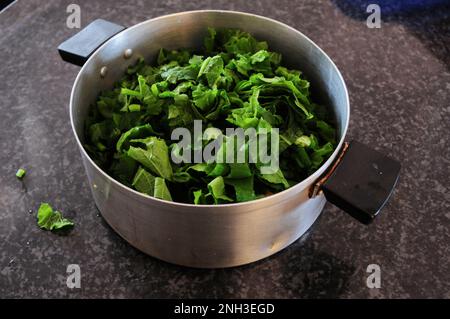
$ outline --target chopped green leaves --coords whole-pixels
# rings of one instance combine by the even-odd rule
[[[168,200],[172,200],[170,193],[165,183],[164,179],[159,177],[155,177],[140,166],[133,180],[132,186],[140,192],[153,196],[157,198]]]
[[[216,86],[217,86],[217,82],[222,74],[224,65],[222,57],[220,55],[216,55],[216,56],[206,58],[203,62],[198,73],[198,78],[203,77],[204,75],[207,80],[208,85],[212,88]]]
[[[164,179],[159,177],[156,177],[155,180],[155,186],[154,197],[170,201],[172,201],[172,198],[168,188],[167,187]]]
[[[234,200],[226,195],[225,186],[224,180],[222,176],[218,176],[209,183],[208,184],[209,195],[211,195],[213,199],[215,204],[217,204],[227,202],[231,202]]]
[[[132,146],[131,145],[127,152],[127,155],[143,165],[155,174],[160,177],[170,180],[172,179],[173,173],[169,157],[169,151],[165,141],[156,137],[149,137],[144,139],[135,139],[130,141],[131,144],[136,144],[136,147]]]
[[[197,51],[161,49],[154,64],[150,65],[142,59],[128,69],[124,76],[112,90],[102,92],[90,110],[85,129],[86,141],[85,148],[96,162],[112,176],[122,183],[140,192],[162,199],[198,204],[218,204],[249,201],[286,189],[310,175],[322,165],[334,150],[337,142],[336,131],[330,111],[326,106],[316,104],[311,97],[309,81],[305,79],[300,71],[289,69],[281,65],[280,53],[270,51],[267,43],[256,39],[248,33],[233,29],[217,30],[210,28],[205,33],[203,49]],[[195,120],[202,120],[205,131],[199,146],[204,147],[224,137],[228,142],[233,141],[234,149],[222,144],[215,154],[223,158],[235,158],[237,149],[244,150],[253,158],[257,158],[256,151],[249,146],[248,140],[236,141],[227,137],[226,128],[255,129],[255,134],[259,137],[275,128],[279,129],[279,168],[264,175],[261,169],[265,164],[258,160],[230,163],[207,161],[200,163],[173,163],[170,156],[181,159],[181,146],[171,139],[172,130],[182,127],[193,133]],[[193,153],[198,150],[198,145],[192,141],[186,148]]]
[[[57,230],[74,226],[74,223],[68,219],[63,217],[61,212],[53,210],[53,208],[47,203],[41,203],[41,204],[38,210],[37,216],[38,220],[38,224],[40,228],[48,230]]]
[[[116,150],[119,152],[128,149],[129,145],[129,140],[132,139],[141,138],[155,134],[150,124],[144,124],[146,125],[136,126],[127,131],[122,134],[117,142],[116,146]]]
[[[19,168],[16,173],[16,177],[19,179],[21,179],[25,176],[26,172],[26,170],[22,168]]]
[[[234,179],[228,179],[226,180],[226,184],[228,184],[234,187],[236,199],[239,203],[240,202],[248,201],[256,199],[256,197],[254,187],[254,181],[253,176],[249,176],[249,177]]]
[[[196,89],[192,91],[192,96],[194,105],[202,111],[207,111],[213,108],[215,104],[219,91],[215,88],[216,89],[212,89],[206,88],[203,84],[199,84],[196,88]]]

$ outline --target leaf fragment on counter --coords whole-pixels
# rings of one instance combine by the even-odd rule
[[[70,219],[64,218],[61,212],[53,210],[53,208],[47,203],[41,203],[41,204],[38,210],[37,216],[38,220],[38,224],[41,229],[52,230],[50,231],[71,227],[75,225]]]
[[[16,177],[19,179],[23,179],[24,175],[25,177],[26,171],[26,170],[22,168],[19,168],[16,173]]]

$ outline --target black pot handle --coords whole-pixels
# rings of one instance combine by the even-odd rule
[[[125,27],[110,22],[102,19],[97,19],[91,23],[79,32],[59,45],[58,50],[60,55],[64,61],[80,66],[82,66],[87,60],[102,44],[115,35],[125,29]]]
[[[401,165],[398,161],[394,160],[379,152],[357,141],[353,141],[350,143],[345,143],[338,158],[327,173],[320,179],[315,184],[311,191],[311,196],[315,196],[319,190],[322,190],[327,200],[343,210],[364,224],[369,224],[378,214],[388,200],[394,189],[398,179]]]

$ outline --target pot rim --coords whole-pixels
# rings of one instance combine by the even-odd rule
[[[229,10],[191,10],[160,16],[140,22],[126,29],[109,39],[98,48],[93,53],[82,67],[77,75],[71,90],[69,111],[72,130],[79,148],[83,156],[87,158],[90,164],[106,178],[109,182],[114,184],[124,192],[131,192],[144,201],[152,200],[156,204],[181,208],[195,208],[199,210],[214,208],[218,210],[222,208],[234,208],[254,205],[256,204],[261,205],[268,201],[275,201],[279,198],[292,196],[299,193],[322,175],[321,170],[327,169],[334,160],[340,151],[348,129],[350,114],[350,105],[347,87],[341,73],[331,58],[315,43],[308,37],[298,30],[284,23],[274,19],[259,15],[244,12]],[[74,121],[74,105],[73,101],[75,92],[84,70],[97,55],[99,51],[117,36],[125,32],[133,32],[133,30],[149,22],[175,16],[178,16],[195,13],[213,13],[239,15],[245,17],[254,17],[268,22],[277,24],[294,32],[308,41],[322,54],[335,69],[339,78],[343,85],[344,89],[347,112],[345,122],[339,142],[331,156],[312,174],[305,179],[289,188],[277,193],[262,198],[244,202],[221,204],[212,204],[198,205],[165,200],[156,198],[146,194],[137,191],[121,183],[109,175],[93,161],[83,146],[76,131]]]

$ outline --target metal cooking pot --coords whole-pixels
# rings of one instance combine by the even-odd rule
[[[71,122],[87,174],[95,202],[102,215],[112,228],[133,246],[150,255],[175,264],[205,268],[231,267],[253,262],[274,254],[294,242],[307,231],[319,216],[327,199],[364,223],[369,223],[384,205],[396,184],[400,168],[399,163],[357,142],[346,144],[344,140],[349,122],[349,98],[344,80],[332,60],[315,44],[300,32],[278,21],[251,14],[229,11],[212,11],[208,10],[177,13],[149,20],[129,28],[125,28],[103,20],[97,20],[58,47],[63,60],[83,66],[76,79],[71,93],[70,104]],[[123,185],[106,174],[88,155],[83,147],[84,135],[84,123],[89,108],[102,90],[109,89],[140,56],[151,62],[161,47],[170,49],[199,47],[208,27],[242,29],[269,43],[270,49],[282,53],[284,65],[302,70],[311,83],[315,96],[333,110],[338,128],[339,143],[333,154],[315,173],[296,185],[279,193],[260,199],[248,202],[217,205],[195,205],[165,201],[145,195]]]

